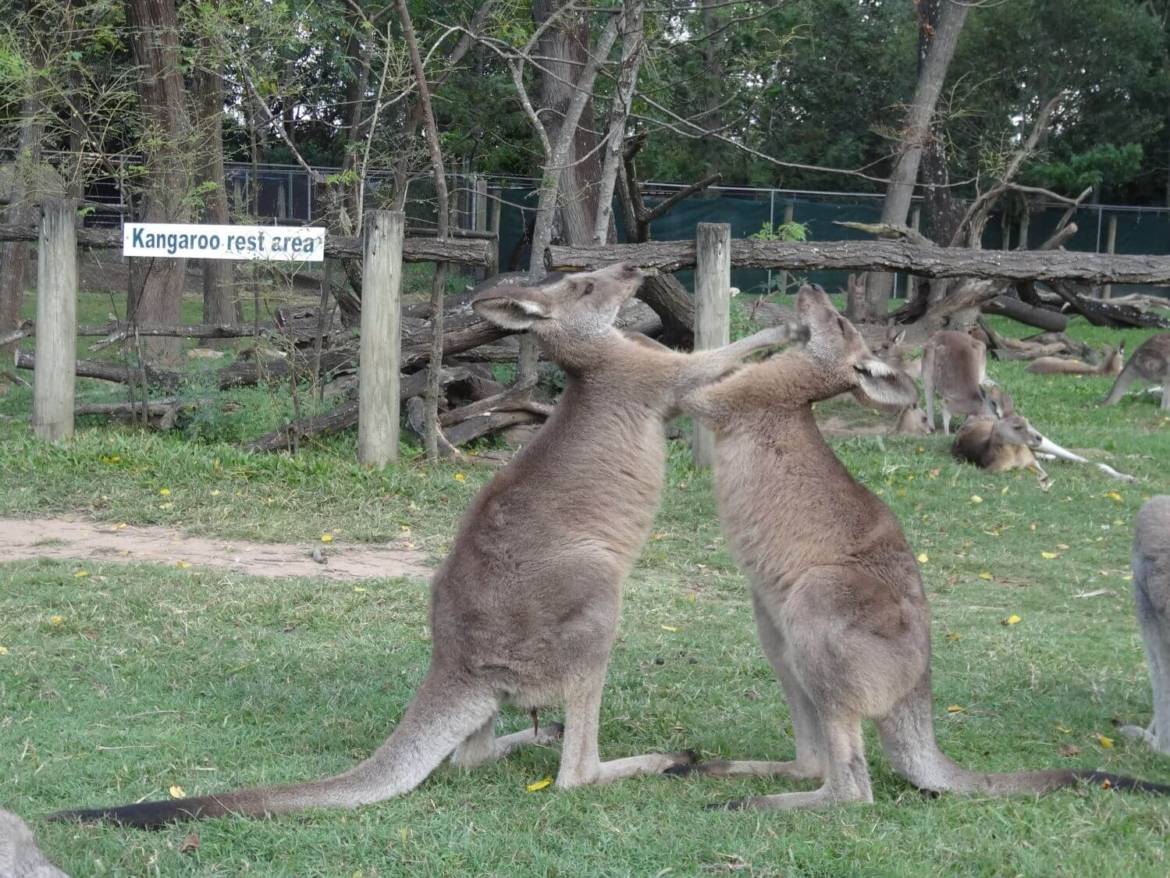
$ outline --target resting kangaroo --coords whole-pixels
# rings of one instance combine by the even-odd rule
[[[969,416],[1010,413],[1010,399],[997,388],[989,391],[982,386],[986,383],[986,346],[966,333],[947,330],[934,333],[924,347],[921,371],[925,396],[927,420],[930,427],[934,427],[934,397],[937,392],[941,399],[941,417],[944,435],[949,435],[952,413]]]
[[[1041,487],[1046,490],[1051,486],[1051,479],[1038,462],[1034,453],[1043,443],[1044,437],[1034,429],[1026,419],[1017,414],[1004,418],[979,416],[967,419],[957,432],[952,448],[952,454],[956,459],[972,463],[981,468],[995,473],[1018,469],[1028,469],[1037,475]]]
[[[862,719],[874,718],[891,765],[919,789],[997,794],[1049,791],[1086,778],[1124,788],[1170,793],[1170,788],[1091,771],[1053,771],[992,774],[969,771],[950,761],[936,745],[932,723],[929,611],[915,558],[894,515],[879,498],[855,481],[822,439],[810,405],[848,390],[891,404],[897,389],[888,367],[870,353],[858,331],[836,312],[822,289],[803,287],[797,295],[797,317],[810,333],[807,346],[746,367],[726,379],[687,394],[682,406],[716,431],[715,484],[721,520],[731,548],[751,584],[754,613],[763,648],[788,698],[796,740],[796,759],[786,762],[719,762],[681,768],[717,775],[783,776],[798,779],[823,778],[821,789],[744,799],[733,807],[788,809],[873,800],[862,738]]]
[[[1100,365],[1092,366],[1079,360],[1065,357],[1051,356],[1040,357],[1032,361],[1026,369],[1029,373],[1043,374],[1106,375],[1114,378],[1123,371],[1124,363],[1124,339],[1116,349],[1107,348]]]
[[[451,753],[455,764],[469,768],[553,735],[532,729],[496,738],[493,729],[501,704],[530,709],[565,702],[565,725],[557,785],[571,787],[662,771],[684,757],[653,754],[601,762],[598,753],[599,708],[621,600],[621,585],[651,527],[664,479],[664,419],[676,412],[680,394],[722,376],[747,354],[786,339],[788,328],[774,327],[718,350],[688,355],[624,336],[612,326],[620,305],[637,291],[644,273],[630,263],[568,276],[538,288],[498,287],[479,293],[472,302],[477,313],[508,329],[533,331],[547,355],[566,369],[568,384],[555,411],[533,440],[481,490],[464,515],[451,552],[432,580],[430,619],[433,645],[430,668],[394,732],[370,758],[341,775],[296,785],[259,788],[202,797],[62,813],[63,818],[106,819],[149,828],[171,820],[230,814],[267,815],[313,807],[355,807],[405,793],[419,784]]]
[[[1136,519],[1132,559],[1133,585],[1137,615],[1144,643],[1153,693],[1154,717],[1148,729],[1131,726],[1121,728],[1124,733],[1144,740],[1157,751],[1170,755],[1170,495],[1160,495],[1152,498],[1143,505]]]
[[[1140,378],[1152,383],[1162,385],[1161,408],[1165,410],[1170,409],[1170,333],[1163,333],[1152,336],[1136,349],[1119,375],[1110,391],[1102,401],[1102,405],[1112,405],[1117,403],[1135,381]]]

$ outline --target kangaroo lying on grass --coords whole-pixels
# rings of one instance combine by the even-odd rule
[[[1120,731],[1130,736],[1142,739],[1159,752],[1170,755],[1170,495],[1160,495],[1152,498],[1144,504],[1137,516],[1132,557],[1133,584],[1137,615],[1145,647],[1153,693],[1154,717],[1148,729],[1125,725]]]
[[[1076,359],[1052,356],[1039,357],[1031,362],[1025,371],[1038,374],[1108,375],[1116,378],[1124,369],[1124,339],[1117,348],[1107,348],[1100,364],[1093,366]]]
[[[267,815],[313,807],[353,807],[390,798],[415,788],[453,751],[452,762],[468,768],[500,757],[522,745],[554,739],[553,728],[532,729],[501,737],[493,735],[497,712],[504,703],[531,710],[564,700],[566,707],[558,786],[571,787],[662,771],[689,756],[652,754],[601,762],[598,752],[598,720],[604,680],[617,626],[622,583],[648,535],[660,497],[665,467],[664,419],[675,414],[680,395],[728,373],[746,354],[787,340],[790,327],[774,327],[720,349],[685,355],[648,341],[628,338],[612,327],[620,305],[634,294],[645,275],[631,263],[564,277],[538,288],[498,287],[477,294],[472,308],[507,330],[532,330],[547,355],[563,367],[569,382],[552,416],[529,444],[481,490],[464,515],[451,552],[432,580],[430,621],[433,647],[430,669],[396,729],[372,757],[341,775],[296,785],[259,788],[201,797],[61,813],[58,818],[102,819],[151,828],[171,820],[231,814]]]
[[[966,420],[957,433],[952,448],[952,454],[956,459],[972,463],[990,472],[1003,472],[1015,469],[1029,469],[1037,475],[1041,488],[1047,491],[1053,482],[1036,458],[1059,459],[1080,463],[1091,463],[1110,477],[1129,482],[1135,481],[1133,476],[1119,472],[1107,464],[1091,461],[1064,448],[1041,434],[1022,416],[1013,414],[1002,418],[979,416]]]
[[[736,808],[785,809],[873,801],[862,735],[862,719],[874,718],[892,767],[920,789],[993,794],[1046,792],[1084,779],[1123,788],[1170,794],[1170,788],[1095,771],[1065,770],[995,774],[970,771],[953,763],[937,748],[932,723],[929,610],[915,558],[893,513],[875,494],[856,482],[821,438],[810,405],[848,390],[891,405],[899,386],[888,367],[870,353],[858,331],[835,311],[823,289],[803,287],[797,295],[797,317],[811,334],[805,350],[787,352],[685,396],[682,407],[716,431],[715,487],[722,523],[733,552],[752,585],[753,608],[763,648],[788,698],[796,740],[796,759],[785,762],[719,762],[676,768],[720,776],[751,775],[824,780],[819,790],[750,798],[731,803]]]
[[[1136,349],[1119,375],[1110,391],[1102,401],[1102,405],[1112,405],[1117,403],[1133,383],[1140,378],[1152,383],[1162,385],[1161,408],[1170,411],[1170,333],[1163,333],[1152,336]]]

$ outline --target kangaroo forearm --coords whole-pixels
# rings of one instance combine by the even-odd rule
[[[680,399],[695,388],[717,381],[725,376],[747,357],[756,352],[786,344],[795,338],[799,330],[792,324],[783,324],[759,331],[749,336],[716,349],[694,352],[687,357],[686,363],[680,372],[674,388],[676,397]]]

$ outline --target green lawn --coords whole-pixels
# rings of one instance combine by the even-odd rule
[[[426,584],[397,580],[350,583],[256,579],[197,569],[86,563],[84,579],[70,563],[0,562],[0,804],[28,817],[46,851],[72,875],[759,875],[1166,875],[1170,802],[1083,788],[1038,799],[924,798],[892,774],[874,743],[870,750],[876,805],[816,813],[712,813],[701,806],[738,796],[797,788],[784,782],[652,777],[591,790],[526,792],[525,785],[556,773],[556,749],[533,749],[467,775],[446,766],[412,795],[353,813],[318,812],[266,821],[221,820],[154,833],[48,824],[40,816],[58,808],[165,796],[173,784],[194,795],[247,784],[303,779],[343,769],[373,750],[393,726],[426,666]],[[1043,433],[1140,478],[1134,486],[1114,482],[1094,469],[1053,463],[1054,488],[1046,495],[1029,474],[987,475],[950,461],[944,439],[849,438],[834,444],[854,473],[893,505],[922,564],[934,609],[936,718],[942,747],[965,766],[989,770],[1070,766],[1105,769],[1170,783],[1170,763],[1115,733],[1114,720],[1145,723],[1150,713],[1149,688],[1127,580],[1132,517],[1146,496],[1169,492],[1170,426],[1150,397],[1098,409],[1108,380],[1030,377],[1019,364],[991,364],[991,371]],[[396,469],[374,474],[353,464],[353,436],[336,437],[290,458],[245,456],[233,444],[277,425],[290,409],[284,391],[237,391],[238,412],[209,411],[165,437],[88,422],[61,448],[36,443],[23,422],[30,400],[23,389],[0,398],[0,505],[0,516],[83,513],[100,520],[172,524],[198,533],[282,540],[315,539],[326,529],[342,540],[380,540],[409,531],[418,546],[441,558],[462,509],[491,472],[470,466],[426,468],[411,455]],[[708,476],[691,470],[684,446],[674,444],[664,510],[631,581],[603,709],[603,757],[693,747],[705,755],[785,759],[793,751],[785,706],[755,640],[746,591],[719,534]],[[83,381],[84,399],[116,398],[117,392]],[[1076,335],[1100,343],[1121,336],[1077,325]],[[200,846],[184,854],[178,848],[194,829]],[[841,417],[861,417],[847,403],[831,403]],[[506,715],[507,729],[521,728],[527,716]]]

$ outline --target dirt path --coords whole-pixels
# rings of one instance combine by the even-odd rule
[[[28,519],[0,519],[0,561],[46,558],[128,563],[186,564],[226,569],[250,575],[269,577],[302,576],[341,580],[400,577],[429,578],[432,571],[421,552],[391,545],[345,544],[277,544],[195,537],[162,527],[121,526],[68,518]],[[320,549],[326,563],[316,562],[311,556],[314,549]]]

